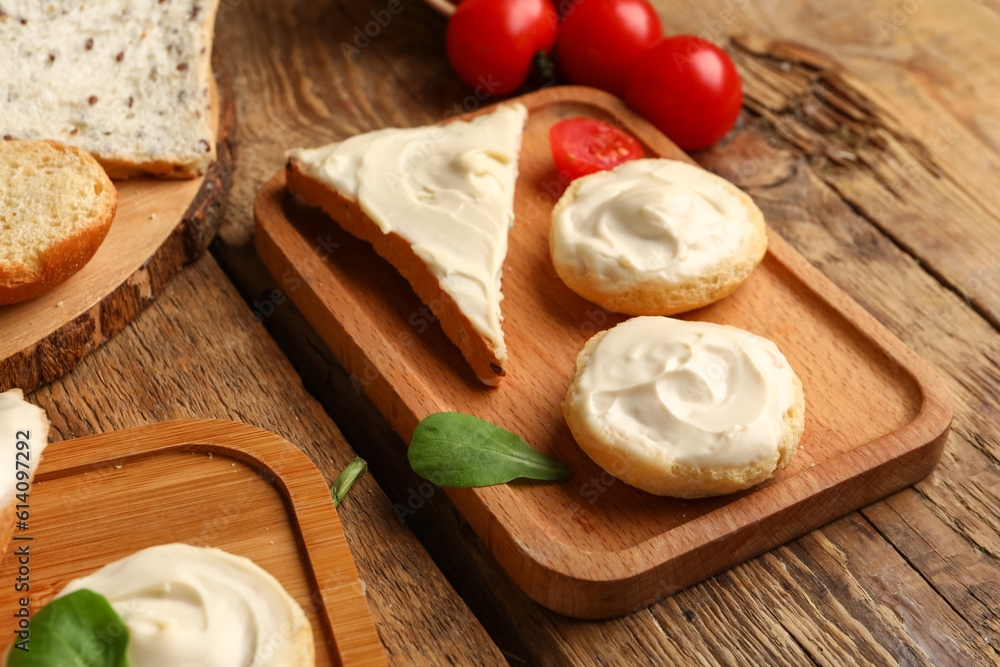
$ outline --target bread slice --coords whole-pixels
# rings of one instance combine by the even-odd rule
[[[24,400],[22,390],[16,388],[0,393],[0,453],[10,466],[0,478],[0,561],[8,548],[15,531],[16,505],[19,504],[17,494],[30,492],[30,483],[48,441],[49,422],[42,409]],[[26,479],[19,479],[19,471],[23,471]]]
[[[495,387],[506,374],[507,352],[501,328],[501,268],[507,252],[507,233],[514,220],[513,202],[522,132],[528,111],[520,104],[506,104],[469,121],[458,120],[439,126],[375,131],[317,149],[291,151],[287,167],[287,187],[310,205],[320,207],[348,232],[368,242],[408,280],[416,293],[438,318],[446,335],[457,345],[481,382]]]
[[[0,141],[0,306],[30,299],[58,285],[83,267],[95,253],[110,229],[117,207],[117,193],[106,173],[94,159],[79,148],[64,146],[53,141]]]
[[[190,178],[202,174],[215,158],[215,140],[211,125],[211,58],[214,23],[218,0],[168,0],[80,2],[76,0],[0,0],[0,44],[4,44],[4,65],[0,69],[0,110],[0,139],[52,139],[82,148],[96,157],[113,178],[126,178],[146,172],[166,178]]]

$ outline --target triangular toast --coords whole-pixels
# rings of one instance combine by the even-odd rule
[[[506,373],[507,353],[501,328],[501,272],[507,249],[507,233],[514,221],[513,204],[521,139],[527,112],[522,104],[502,104],[492,112],[467,121],[457,120],[441,125],[374,131],[316,149],[291,150],[287,167],[287,187],[310,205],[320,207],[348,232],[368,242],[406,278],[422,301],[435,313],[448,337],[458,346],[481,382],[495,387]]]

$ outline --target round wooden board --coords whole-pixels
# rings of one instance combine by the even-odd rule
[[[114,182],[119,194],[118,212],[109,234],[91,261],[78,273],[48,293],[27,302],[0,307],[0,391],[15,387],[30,391],[67,373],[82,359],[125,326],[153,301],[180,268],[199,257],[207,248],[221,221],[221,212],[232,182],[233,159],[228,141],[235,123],[235,107],[231,81],[214,57],[216,75],[217,159],[203,178],[177,181],[140,178]]]

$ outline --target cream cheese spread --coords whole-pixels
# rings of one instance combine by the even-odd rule
[[[611,329],[599,340],[577,382],[586,427],[595,433],[604,434],[639,457],[669,467],[674,461],[698,467],[740,466],[773,458],[782,436],[781,426],[785,413],[795,405],[796,391],[791,367],[773,342],[735,327],[661,317],[635,317]]]
[[[639,280],[675,284],[697,277],[731,259],[755,231],[747,209],[731,184],[701,168],[677,161],[664,159],[644,159],[625,163],[612,170],[593,174],[582,179],[572,200],[554,210],[551,234],[554,263],[573,268],[578,273],[585,273],[595,281],[595,289],[608,293]]]
[[[527,111],[522,104],[501,104],[494,112],[466,121],[455,121],[435,126],[374,131],[316,149],[299,149],[289,153],[304,173],[356,201],[367,216],[386,234],[394,232],[405,239],[437,278],[443,291],[452,297],[478,333],[491,343],[500,359],[507,359],[501,328],[501,270],[507,251],[507,234],[514,221],[513,206],[521,139]]]
[[[12,504],[17,493],[28,490],[27,479],[18,480],[18,471],[25,471],[29,479],[33,476],[48,441],[49,423],[44,411],[40,408],[24,400],[22,390],[16,388],[0,393],[0,452],[9,467],[0,474],[0,510]],[[28,443],[18,447],[18,442]],[[23,482],[22,486],[18,488],[18,482]]]
[[[145,549],[106,566],[86,577],[72,581],[59,596],[82,589],[88,589],[105,596],[124,621],[130,633],[127,660],[134,667],[300,667],[313,664],[311,630],[300,606],[292,599],[275,578],[248,559],[213,548],[203,548],[182,544],[168,544]],[[304,630],[308,638],[308,652],[304,654],[301,634]]]

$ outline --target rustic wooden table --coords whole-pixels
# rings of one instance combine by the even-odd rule
[[[268,275],[252,249],[252,205],[257,188],[281,166],[286,148],[326,142],[374,128],[433,123],[469,94],[450,71],[443,50],[445,20],[418,0],[406,0],[367,43],[354,38],[388,6],[383,0],[222,0],[217,26],[218,50],[235,83],[238,123],[233,139],[237,165],[229,205],[213,251],[183,271],[139,318],[62,379],[35,392],[32,398],[49,410],[56,440],[182,417],[219,417],[255,424],[285,437],[306,451],[330,481],[357,452],[372,464],[339,512],[391,664],[997,664],[1000,660],[1000,267],[1000,93],[1000,5],[994,0],[877,0],[834,3],[655,0],[667,33],[695,33],[727,45],[743,74],[746,110],[736,131],[720,145],[693,156],[753,194],[773,228],[943,375],[955,397],[955,420],[942,460],[934,474],[912,487],[635,614],[604,622],[578,622],[543,610],[518,590],[447,501],[437,493],[401,523],[395,511],[419,485],[401,454],[404,447]]]

